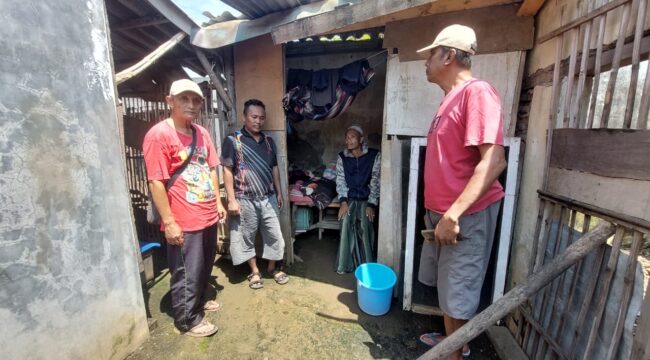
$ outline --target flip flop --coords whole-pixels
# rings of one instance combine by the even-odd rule
[[[204,305],[203,310],[206,312],[215,312],[221,309],[222,305],[222,304],[214,300],[208,300]]]
[[[214,334],[218,331],[218,327],[215,325],[203,319],[200,323],[189,330],[184,332],[182,332],[176,328],[173,329],[175,333],[184,335],[192,337],[205,337],[210,336]]]
[[[443,340],[442,335],[442,334],[435,332],[430,332],[432,333],[428,333],[422,334],[419,338],[419,340],[426,345],[433,347],[437,345]]]
[[[421,335],[419,339],[421,342],[431,347],[433,347],[439,344],[444,338],[445,337],[441,334],[436,332],[431,332],[433,333],[426,333]],[[462,352],[462,357],[466,358],[470,356],[471,354],[471,348],[470,350],[468,346],[468,350],[466,352]]]

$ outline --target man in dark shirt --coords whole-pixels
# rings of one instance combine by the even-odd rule
[[[273,140],[260,131],[266,119],[265,106],[260,100],[250,99],[244,103],[244,127],[225,139],[222,148],[221,163],[224,168],[224,179],[228,200],[230,239],[230,252],[234,266],[247,262],[251,270],[248,280],[252,289],[263,288],[263,281],[256,262],[255,238],[259,227],[264,245],[262,257],[268,260],[267,273],[279,284],[286,284],[289,280],[288,276],[275,265],[283,258],[285,244],[281,231],[279,220],[279,210],[283,204],[281,192],[276,148]]]

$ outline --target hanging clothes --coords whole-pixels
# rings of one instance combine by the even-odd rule
[[[324,69],[316,71],[297,69],[290,69],[287,78],[287,92],[282,99],[286,117],[289,122],[298,122],[305,119],[316,120],[324,120],[333,118],[346,111],[360,91],[367,87],[375,73],[365,58],[346,65],[338,69]]]

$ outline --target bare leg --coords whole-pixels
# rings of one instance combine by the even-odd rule
[[[274,270],[275,268],[275,266],[277,261],[273,260],[268,260],[268,265],[267,269],[269,272]]]
[[[445,327],[446,335],[449,336],[454,332],[464,325],[468,321],[466,320],[456,319],[451,317],[444,313],[444,323]],[[452,360],[461,360],[462,356],[461,348],[457,350],[445,359]],[[463,348],[464,348],[468,345],[464,345]]]

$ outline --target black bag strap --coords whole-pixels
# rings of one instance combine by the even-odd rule
[[[190,162],[195,152],[197,139],[196,131],[195,127],[191,125],[192,135],[192,142],[190,146],[190,153],[187,159],[183,163],[172,175],[165,185],[166,191],[168,191],[176,180],[182,173]]]

